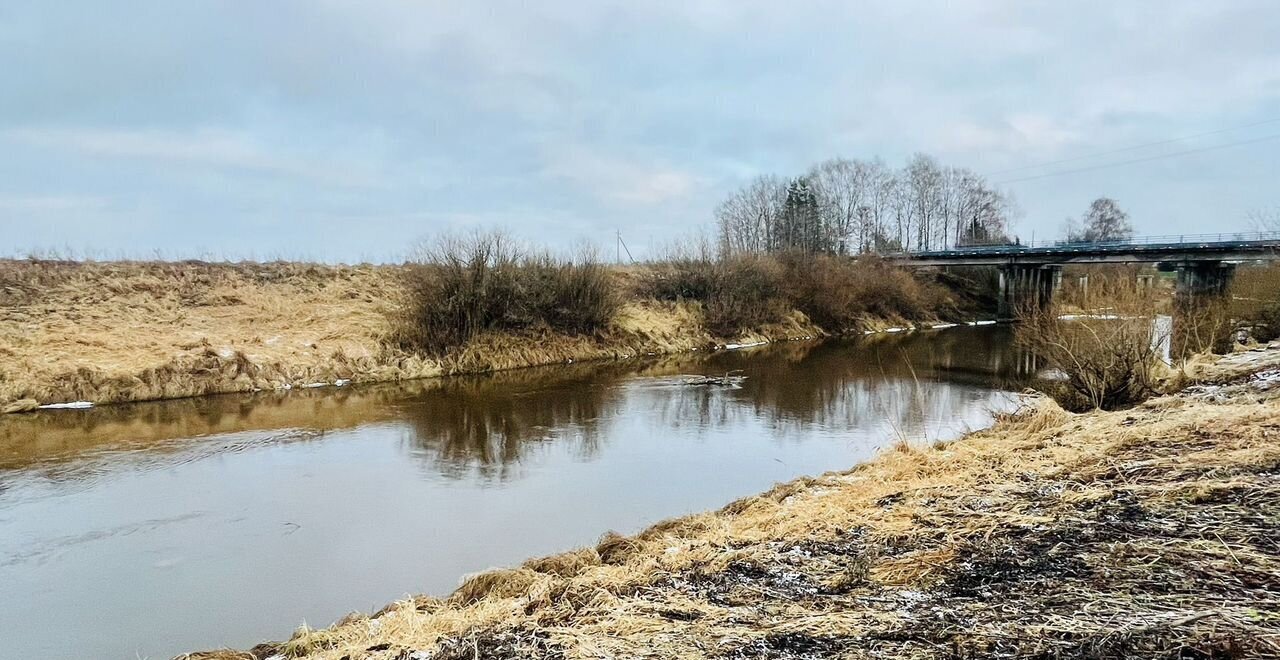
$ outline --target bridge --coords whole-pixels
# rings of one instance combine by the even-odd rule
[[[888,257],[896,262],[907,267],[994,266],[1000,269],[1000,317],[1007,320],[1020,305],[1046,303],[1060,286],[1063,265],[1080,264],[1155,263],[1163,269],[1178,271],[1176,293],[1182,300],[1204,295],[1221,295],[1229,284],[1237,263],[1243,262],[1280,259],[1280,232],[1151,236],[1117,240],[1089,242],[1046,242],[1035,244],[970,245],[943,250],[902,253]]]

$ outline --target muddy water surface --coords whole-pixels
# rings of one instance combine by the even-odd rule
[[[351,610],[371,610],[411,593],[446,594],[468,573],[591,543],[604,531],[634,532],[667,517],[713,508],[798,476],[848,468],[904,435],[920,441],[944,440],[989,423],[992,411],[1008,407],[1028,364],[1010,345],[1006,327],[964,327],[848,341],[792,343],[711,355],[557,367],[409,384],[209,398],[0,417],[0,656],[19,658],[165,658],[182,652],[285,638],[300,623],[323,627]],[[681,374],[745,374],[739,388],[687,386]]]

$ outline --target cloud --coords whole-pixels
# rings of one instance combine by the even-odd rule
[[[60,241],[66,235],[88,235],[108,249],[238,248],[248,242],[268,252],[301,244],[325,259],[399,254],[406,238],[483,220],[515,225],[528,235],[566,243],[625,227],[654,241],[709,225],[716,201],[757,173],[795,174],[828,157],[881,157],[896,165],[916,150],[934,153],[946,164],[996,171],[1280,117],[1280,6],[1269,0],[1206,3],[1199,0],[1058,3],[991,0],[778,3],[761,0],[411,2],[403,0],[299,0],[231,5],[213,0],[166,3],[14,0],[0,6],[0,61],[13,62],[0,89],[0,188],[7,221],[40,225],[3,233],[6,241]],[[1047,234],[1103,191],[1127,205],[1140,231],[1193,231],[1205,218],[1240,217],[1249,208],[1274,204],[1275,150],[1248,148],[1016,184],[1028,228]],[[1224,135],[1222,140],[1252,138],[1260,129]]]
[[[551,179],[567,182],[579,190],[609,204],[654,206],[678,201],[687,196],[702,183],[696,176],[672,167],[645,160],[631,160],[602,153],[578,144],[578,146],[558,146],[550,149],[543,175]]]
[[[0,213],[31,214],[77,212],[94,212],[103,210],[109,207],[111,201],[102,197],[91,197],[72,195],[50,196],[11,195],[0,194]]]
[[[1061,124],[1049,117],[1032,114],[1018,114],[987,124],[982,125],[968,121],[960,121],[945,127],[938,137],[939,147],[950,153],[990,150],[1012,151],[1017,150],[1042,152],[1056,150],[1061,147],[1077,143],[1082,137],[1082,133],[1074,128]]]
[[[364,187],[376,185],[378,178],[372,169],[348,162],[331,162],[287,154],[258,143],[250,135],[224,130],[202,129],[190,132],[146,130],[116,130],[70,127],[29,127],[6,130],[0,134],[0,138],[42,148],[69,151],[81,157],[134,159],[152,161],[161,166],[194,166],[253,172],[303,179],[328,185]]]

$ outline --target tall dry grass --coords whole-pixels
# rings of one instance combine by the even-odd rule
[[[1231,316],[1237,320],[1237,327],[1247,331],[1251,338],[1260,342],[1267,342],[1280,337],[1280,264],[1271,264],[1266,266],[1241,266],[1237,268],[1232,284],[1228,291],[1231,303]]]
[[[1067,301],[1040,306],[1030,305],[1019,311],[1015,338],[1023,347],[1044,359],[1060,373],[1061,379],[1045,383],[1041,387],[1067,410],[1080,411],[1095,409],[1111,410],[1136,404],[1159,392],[1162,380],[1167,370],[1163,358],[1163,348],[1168,338],[1156,335],[1164,331],[1155,322],[1160,301],[1125,278],[1091,282],[1089,297],[1100,313],[1064,316],[1063,308]]]

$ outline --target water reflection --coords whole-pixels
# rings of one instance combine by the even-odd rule
[[[72,481],[94,477],[104,463],[159,468],[213,453],[243,451],[255,446],[314,441],[331,431],[382,423],[402,424],[412,454],[445,477],[504,480],[519,474],[511,468],[543,442],[569,443],[583,460],[597,453],[610,418],[625,411],[652,411],[662,427],[709,430],[756,417],[784,436],[816,425],[836,430],[853,428],[875,417],[906,436],[922,433],[926,421],[968,404],[952,384],[1015,390],[1039,367],[1033,356],[1014,347],[1008,327],[955,329],[822,342],[789,342],[745,350],[603,363],[584,363],[400,384],[218,396],[102,407],[90,410],[46,411],[0,419],[0,471],[34,471],[51,480]],[[682,375],[718,375],[729,372],[747,376],[741,387],[685,386]]]
[[[219,397],[7,416],[0,421],[0,620],[4,622],[6,652],[18,657],[165,657],[192,648],[239,647],[282,636],[302,621],[324,625],[354,608],[371,609],[410,592],[444,594],[466,573],[588,543],[605,530],[635,531],[662,518],[710,508],[801,475],[849,467],[899,437],[947,438],[985,422],[1036,365],[1012,348],[1008,328],[983,327],[827,342],[797,342],[715,354],[566,366],[406,384]],[[746,375],[741,387],[688,386],[683,375]]]

